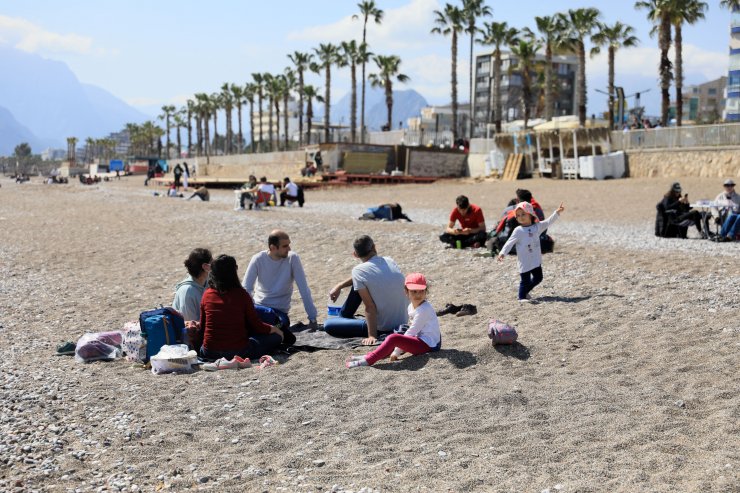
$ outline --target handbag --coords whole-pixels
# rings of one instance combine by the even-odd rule
[[[488,336],[492,341],[492,345],[505,344],[510,345],[516,341],[518,336],[516,329],[512,326],[496,319],[491,319],[488,323]]]

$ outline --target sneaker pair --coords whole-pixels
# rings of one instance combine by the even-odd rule
[[[463,304],[461,308],[456,314],[457,318],[458,317],[469,315],[475,315],[477,312],[477,308],[475,305],[469,304]]]
[[[243,358],[237,355],[230,360],[223,358],[218,358],[215,362],[203,364],[202,369],[206,371],[215,371],[231,369],[242,369],[251,367],[251,361],[247,358]]]
[[[443,309],[437,311],[436,314],[438,316],[442,316],[446,314],[455,314],[459,312],[462,308],[462,306],[459,306],[447,303]]]

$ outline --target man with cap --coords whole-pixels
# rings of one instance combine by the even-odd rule
[[[724,183],[724,190],[714,199],[718,206],[722,207],[717,209],[717,218],[720,222],[723,215],[728,214],[722,223],[722,227],[720,233],[720,241],[733,241],[740,230],[740,195],[735,190],[735,182],[731,179],[727,179]]]
[[[333,287],[329,294],[331,300],[336,301],[342,289],[347,287],[351,288],[346,300],[341,309],[339,317],[328,318],[324,324],[325,332],[336,337],[364,337],[363,344],[368,346],[376,343],[379,333],[389,333],[408,321],[408,317],[404,284],[405,279],[398,266],[392,258],[378,256],[373,239],[365,234],[356,239],[353,244],[355,258],[362,262],[353,268],[351,277]],[[365,319],[357,319],[353,317],[362,302],[365,308]]]

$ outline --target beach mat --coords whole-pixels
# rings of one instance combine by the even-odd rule
[[[371,347],[362,345],[363,337],[345,338],[338,338],[330,335],[323,331],[323,326],[320,326],[320,330],[311,331],[308,326],[302,323],[298,323],[291,326],[289,329],[296,337],[296,342],[290,347],[286,349],[289,352],[312,352],[320,350],[350,350],[359,347]],[[379,345],[382,341],[379,337],[379,341],[374,345]]]

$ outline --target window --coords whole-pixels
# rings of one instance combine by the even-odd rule
[[[715,88],[709,88],[707,94],[711,96],[716,96],[717,94],[717,89]]]

